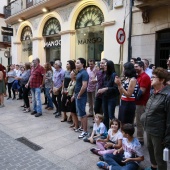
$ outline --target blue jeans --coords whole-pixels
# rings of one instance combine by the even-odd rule
[[[105,154],[103,157],[105,162],[107,162],[110,166],[111,164],[111,170],[138,170],[139,165],[137,163],[133,162],[129,162],[125,164],[121,164],[123,163],[121,162],[123,159],[123,154],[114,155],[112,154]]]
[[[31,88],[32,98],[33,110],[37,112],[38,113],[42,113],[42,109],[41,98],[41,88]]]
[[[109,126],[110,119],[111,120],[115,118],[115,114],[116,100],[115,98],[108,98],[103,96],[102,101],[102,107],[104,114],[104,123],[108,131],[110,127]]]
[[[76,95],[76,107],[77,115],[82,118],[82,117],[86,116],[86,112],[85,109],[87,100],[87,96],[80,97],[80,100],[79,98],[78,100]]]
[[[50,88],[45,88],[45,94],[47,98],[48,102],[47,103],[47,107],[53,108],[52,96],[51,98],[50,93]]]

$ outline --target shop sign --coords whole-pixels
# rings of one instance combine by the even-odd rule
[[[43,48],[50,48],[56,46],[61,46],[61,40],[56,40],[54,41],[50,41],[45,43],[45,47]]]
[[[13,36],[13,28],[3,27],[1,27],[1,35]]]
[[[103,41],[101,37],[96,37],[98,38],[94,38],[84,39],[78,40],[78,45],[88,44],[95,43],[101,43]]]

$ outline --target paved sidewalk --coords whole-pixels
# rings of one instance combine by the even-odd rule
[[[21,144],[12,138],[1,131],[0,132],[0,169],[3,170],[58,170],[62,169],[58,167],[58,166],[36,153],[32,150],[24,145]]]
[[[78,139],[79,133],[74,132],[73,130],[69,128],[70,124],[66,122],[60,122],[61,118],[54,118],[53,111],[48,111],[43,109],[43,116],[36,118],[28,113],[23,113],[21,108],[22,102],[21,100],[6,100],[4,108],[0,108],[0,160],[0,170],[18,170],[29,169],[33,170],[46,169],[51,170],[55,169],[60,170],[94,170],[98,169],[95,163],[98,161],[98,157],[90,152],[90,148],[96,146],[82,141],[83,140]],[[34,151],[28,147],[21,143],[15,140],[15,139],[20,137],[24,137],[28,139],[32,142],[44,148],[38,151]],[[143,168],[150,165],[149,161],[148,154],[146,147],[144,146],[145,161],[142,164]],[[92,125],[92,118],[89,118],[89,126]]]

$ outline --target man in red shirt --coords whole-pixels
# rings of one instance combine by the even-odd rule
[[[31,70],[31,75],[28,82],[25,87],[27,88],[28,86],[29,85],[31,89],[32,96],[33,112],[30,114],[33,115],[35,114],[35,118],[36,117],[42,116],[42,112],[41,97],[41,89],[44,83],[45,77],[45,69],[40,65],[40,61],[39,58],[35,58],[37,59],[34,59],[32,63],[33,63],[33,66]]]
[[[136,71],[138,75],[137,80],[140,88],[138,94],[136,102],[136,118],[137,132],[137,136],[142,146],[144,144],[144,140],[143,133],[144,135],[143,127],[140,121],[140,118],[143,113],[144,113],[146,104],[148,100],[150,95],[151,83],[150,77],[145,73],[144,68],[144,63],[142,61],[136,62],[134,66]]]

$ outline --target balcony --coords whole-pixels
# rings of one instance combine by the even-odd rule
[[[152,8],[163,6],[169,6],[170,4],[170,0],[135,0],[135,4],[134,5],[138,8],[142,9],[149,8],[151,9]]]
[[[38,15],[42,13],[42,8],[46,7],[49,10],[53,10],[53,9],[68,5],[69,4],[75,2],[82,1],[80,0],[14,0],[7,6],[5,6],[4,11],[5,16],[6,20],[5,20],[7,24],[13,25],[13,24],[17,23],[19,18],[26,20],[33,17]]]

